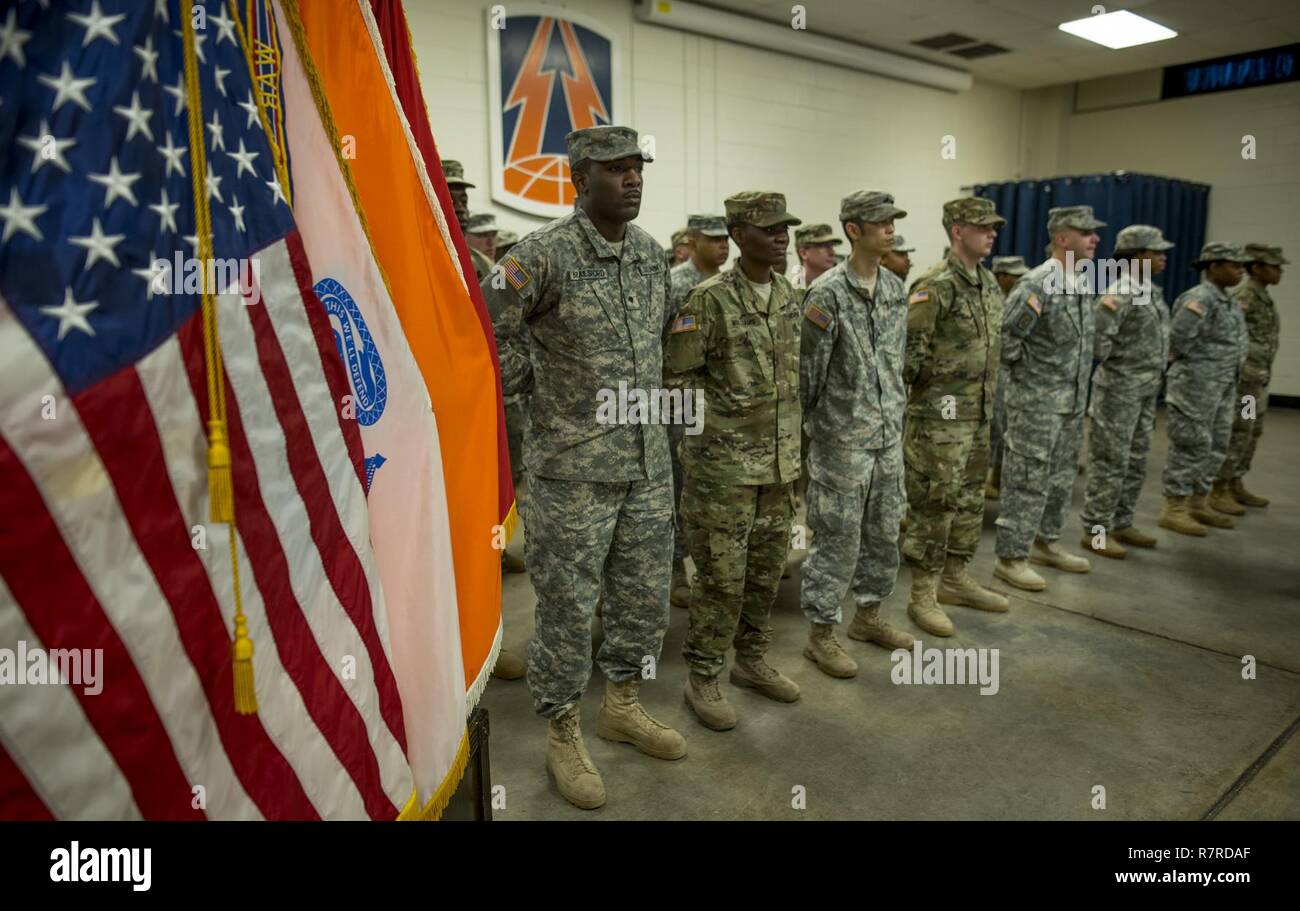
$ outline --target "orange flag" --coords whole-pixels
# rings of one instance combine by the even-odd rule
[[[492,354],[454,253],[447,222],[394,91],[378,32],[367,0],[301,3],[287,0],[285,10],[295,9],[332,114],[380,265],[386,275],[400,323],[428,389],[440,434],[454,561],[463,660],[470,707],[486,685],[500,644],[500,553],[493,544],[504,540],[499,512],[497,423],[499,391]]]

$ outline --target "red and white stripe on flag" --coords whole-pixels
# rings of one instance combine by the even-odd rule
[[[370,545],[359,433],[337,408],[348,386],[317,300],[299,237],[295,231],[260,251],[261,301],[249,304],[230,294],[218,297],[233,468],[242,602],[256,650],[257,715],[234,712],[230,648],[234,598],[227,525],[207,524],[206,436],[207,404],[200,313],[144,358],[72,397],[4,299],[0,303],[0,511],[0,640],[34,649],[103,649],[103,686],[97,695],[73,684],[0,686],[0,818],[229,819],[395,818],[412,791],[401,703],[393,673],[386,612]],[[53,405],[54,420],[41,419],[42,402]],[[206,547],[192,546],[202,525]]]

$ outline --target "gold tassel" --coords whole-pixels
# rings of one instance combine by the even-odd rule
[[[225,422],[221,420],[209,420],[208,477],[208,486],[210,497],[210,518],[212,522],[231,523],[233,519],[233,487],[231,471],[231,456],[226,434]]]
[[[235,709],[238,714],[248,715],[257,713],[257,703],[254,684],[253,663],[254,645],[248,634],[245,616],[240,611],[235,618],[235,637],[232,648]]]

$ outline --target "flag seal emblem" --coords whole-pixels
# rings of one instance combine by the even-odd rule
[[[355,301],[341,283],[332,278],[323,278],[315,284],[314,289],[328,315],[336,347],[345,366],[354,397],[357,421],[363,426],[373,425],[380,419],[387,403],[387,383],[384,367],[370,332]]]

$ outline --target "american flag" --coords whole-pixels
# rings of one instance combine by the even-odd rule
[[[392,671],[386,615],[370,548],[360,436],[340,404],[348,388],[259,116],[236,9],[217,1],[123,0],[23,0],[0,4],[0,448],[0,647],[103,649],[104,683],[99,696],[69,685],[0,686],[0,818],[393,818],[412,792],[401,706]],[[256,651],[257,715],[234,712],[231,655],[234,590],[227,525],[209,522],[205,429],[209,411],[199,297],[154,263],[191,264],[197,244],[182,16],[193,17],[205,159],[203,185],[210,208],[214,259],[256,262],[260,287],[244,301],[235,285],[216,296],[231,447],[242,603]]]

